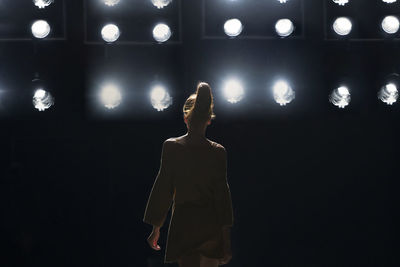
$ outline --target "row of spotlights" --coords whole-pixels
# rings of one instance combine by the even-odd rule
[[[339,5],[343,6],[347,4],[348,2],[349,4],[349,0],[333,0],[333,2]],[[382,2],[390,4],[398,1],[396,0],[382,0]]]
[[[151,0],[152,4],[157,8],[160,9],[165,7],[169,5],[172,1],[173,0]],[[103,0],[104,4],[111,7],[114,6],[115,6],[120,3],[120,0]]]
[[[120,88],[114,84],[105,84],[101,89],[99,96],[102,105],[109,109],[113,109],[119,106],[122,101],[122,96]],[[282,80],[280,80],[274,83],[272,90],[275,102],[282,106],[291,103],[295,98],[295,92],[287,82]],[[158,111],[162,111],[172,105],[172,98],[166,89],[160,85],[155,85],[150,92],[150,100],[152,107]],[[226,100],[231,103],[234,104],[242,100],[244,96],[244,89],[240,81],[234,79],[226,81],[223,87],[223,93]],[[350,104],[351,98],[350,90],[345,86],[340,86],[332,91],[329,97],[329,101],[334,105],[340,108],[344,108]],[[54,97],[47,91],[39,87],[34,93],[33,102],[34,107],[40,111],[44,111],[54,105]],[[378,98],[383,102],[389,105],[393,105],[398,100],[399,94],[397,86],[393,83],[385,84],[378,93]]]
[[[243,26],[242,22],[238,19],[236,18],[235,18],[227,20],[224,24],[224,31],[227,36],[231,37],[235,37],[241,34],[242,30],[243,30]],[[275,25],[275,30],[278,35],[282,37],[286,37],[292,34],[295,28],[293,22],[289,19],[284,18],[286,19],[281,19],[276,22]]]
[[[171,30],[169,26],[163,23],[158,23],[153,29],[152,33],[154,40],[155,40],[160,43],[165,42],[171,38],[172,34]],[[120,31],[118,26],[114,24],[108,24],[103,27],[101,31],[101,35],[104,41],[111,43],[117,41],[121,34],[121,31]]]
[[[339,35],[344,36],[349,34],[352,30],[352,23],[350,19],[346,17],[339,17],[337,18],[336,18],[333,24],[333,30]],[[391,16],[387,16],[382,20],[381,25],[382,30],[389,34],[394,34],[398,32],[400,27],[400,22],[398,17],[390,15]]]

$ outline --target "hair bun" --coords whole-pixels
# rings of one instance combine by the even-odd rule
[[[205,116],[208,115],[209,110],[211,106],[212,100],[211,88],[208,84],[204,82],[200,82],[197,87],[196,95],[196,99],[194,107],[194,111],[198,113],[204,114]]]

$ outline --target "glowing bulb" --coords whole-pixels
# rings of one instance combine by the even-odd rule
[[[386,16],[383,20],[381,24],[382,28],[385,32],[389,34],[393,34],[397,32],[399,30],[400,24],[399,20],[397,17],[393,16]]]
[[[352,28],[352,23],[349,18],[344,17],[340,17],[336,19],[333,25],[333,28],[335,32],[339,35],[343,35],[341,36],[347,35],[351,32]]]
[[[351,98],[351,96],[348,88],[344,86],[342,86],[333,90],[329,97],[329,101],[336,106],[340,108],[343,108],[350,104]]]
[[[333,0],[333,2],[339,5],[343,6],[349,2],[349,0]]]
[[[120,105],[122,98],[119,88],[114,85],[110,84],[108,84],[103,87],[100,93],[100,97],[101,101],[106,108],[111,109],[112,109]]]
[[[34,5],[41,9],[44,8],[48,6],[54,2],[54,0],[33,0]]]
[[[108,24],[104,26],[101,31],[101,35],[104,41],[109,42],[109,43],[114,42],[118,39],[120,35],[120,31],[118,27],[114,24]]]
[[[228,19],[224,24],[224,30],[225,34],[231,37],[235,37],[239,35],[242,32],[243,28],[241,21],[238,19]]]
[[[33,36],[40,39],[47,37],[49,34],[51,29],[49,24],[44,20],[37,20],[32,24],[31,29]]]
[[[397,102],[399,95],[398,90],[396,85],[392,83],[389,83],[384,86],[381,89],[378,93],[378,98],[383,102],[389,105],[391,105],[396,102]]]
[[[152,4],[159,9],[163,8],[169,5],[172,1],[173,0],[151,0]]]
[[[172,34],[169,26],[165,24],[161,23],[155,26],[153,30],[153,38],[158,42],[163,43],[161,42],[166,42],[171,36]]]
[[[155,86],[154,86],[150,94],[151,103],[153,107],[154,108],[158,111],[161,111],[169,107],[172,103],[172,98],[166,90],[165,88],[159,85]]]
[[[291,20],[287,19],[281,19],[277,21],[275,25],[275,29],[278,35],[282,37],[286,37],[293,33],[294,29],[294,26]]]
[[[283,106],[291,102],[295,97],[295,93],[292,89],[288,84],[287,82],[283,81],[278,81],[274,84],[273,89],[273,95],[276,102],[282,106]]]
[[[398,0],[381,0],[384,2],[389,4],[392,3],[396,2]]]
[[[117,5],[120,1],[121,0],[103,0],[104,4],[108,6],[113,6]]]
[[[36,90],[33,97],[33,103],[34,107],[40,111],[43,111],[47,109],[53,105],[54,103],[54,99],[49,92],[46,91],[40,88]]]
[[[243,99],[244,94],[244,90],[241,83],[237,80],[231,79],[233,80],[228,80],[225,84],[223,90],[226,100],[231,103],[236,103]]]
[[[289,0],[277,0],[282,4],[283,4],[287,2]]]

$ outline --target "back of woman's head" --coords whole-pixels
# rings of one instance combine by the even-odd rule
[[[213,96],[211,91],[211,87],[205,82],[200,82],[197,86],[196,93],[189,96],[185,102],[183,107],[184,119],[185,117],[190,125],[200,125],[216,117],[213,111],[214,104],[213,103]]]

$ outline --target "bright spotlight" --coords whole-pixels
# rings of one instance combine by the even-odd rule
[[[283,4],[287,2],[289,0],[277,0],[282,4]]]
[[[278,81],[274,84],[273,89],[273,95],[276,102],[282,106],[283,106],[291,102],[295,97],[295,93],[288,83],[284,81]]]
[[[48,36],[50,32],[50,26],[47,21],[43,20],[37,20],[32,24],[31,29],[33,36],[40,39],[44,38]]]
[[[163,43],[161,42],[166,42],[171,36],[172,34],[169,26],[163,23],[160,23],[156,25],[153,30],[153,38],[158,42]]]
[[[103,0],[104,4],[108,6],[113,6],[117,5],[120,1],[121,0]]]
[[[152,4],[159,9],[163,8],[169,5],[172,1],[173,0],[151,0]]]
[[[54,0],[33,0],[34,5],[41,9],[44,8],[48,6],[54,2]]]
[[[114,42],[118,39],[120,35],[120,31],[118,27],[114,24],[107,24],[102,28],[101,33],[103,40],[109,43]]]
[[[172,98],[163,86],[157,85],[152,88],[150,95],[151,103],[153,107],[154,108],[158,111],[161,111],[169,107],[172,103]]]
[[[384,2],[389,4],[392,3],[396,2],[398,0],[381,0]]]
[[[387,33],[389,34],[393,34],[397,32],[399,30],[400,24],[399,19],[395,16],[386,16],[382,21],[381,25],[383,30]]]
[[[224,24],[224,30],[225,34],[231,37],[235,37],[239,35],[242,32],[243,28],[242,24],[240,20],[235,18],[236,19],[231,19],[227,20]]]
[[[349,0],[333,0],[333,2],[339,5],[343,6],[349,2]]]
[[[49,92],[46,91],[40,88],[35,91],[33,98],[33,103],[34,107],[40,111],[43,111],[47,109],[53,105],[54,103],[54,99]]]
[[[108,84],[104,86],[103,86],[100,93],[100,97],[101,101],[106,108],[111,109],[112,109],[120,105],[122,98],[120,91],[118,87],[112,84]]]
[[[244,94],[244,90],[241,83],[237,80],[233,79],[226,81],[223,90],[224,95],[227,101],[231,103],[236,103],[243,99]]]
[[[281,19],[277,21],[275,25],[275,29],[278,35],[282,37],[286,37],[293,33],[294,29],[294,26],[291,20],[287,19]]]
[[[344,108],[345,106],[349,105],[351,98],[350,93],[348,88],[344,86],[342,86],[338,88],[334,89],[330,95],[329,100],[331,103],[340,108]]]
[[[398,90],[396,85],[393,83],[389,83],[384,86],[381,89],[378,93],[378,98],[383,102],[389,105],[391,105],[397,101],[399,96]]]
[[[340,17],[336,19],[333,25],[333,28],[335,32],[339,35],[343,35],[341,36],[347,35],[351,32],[352,28],[352,23],[350,19],[345,17]]]

